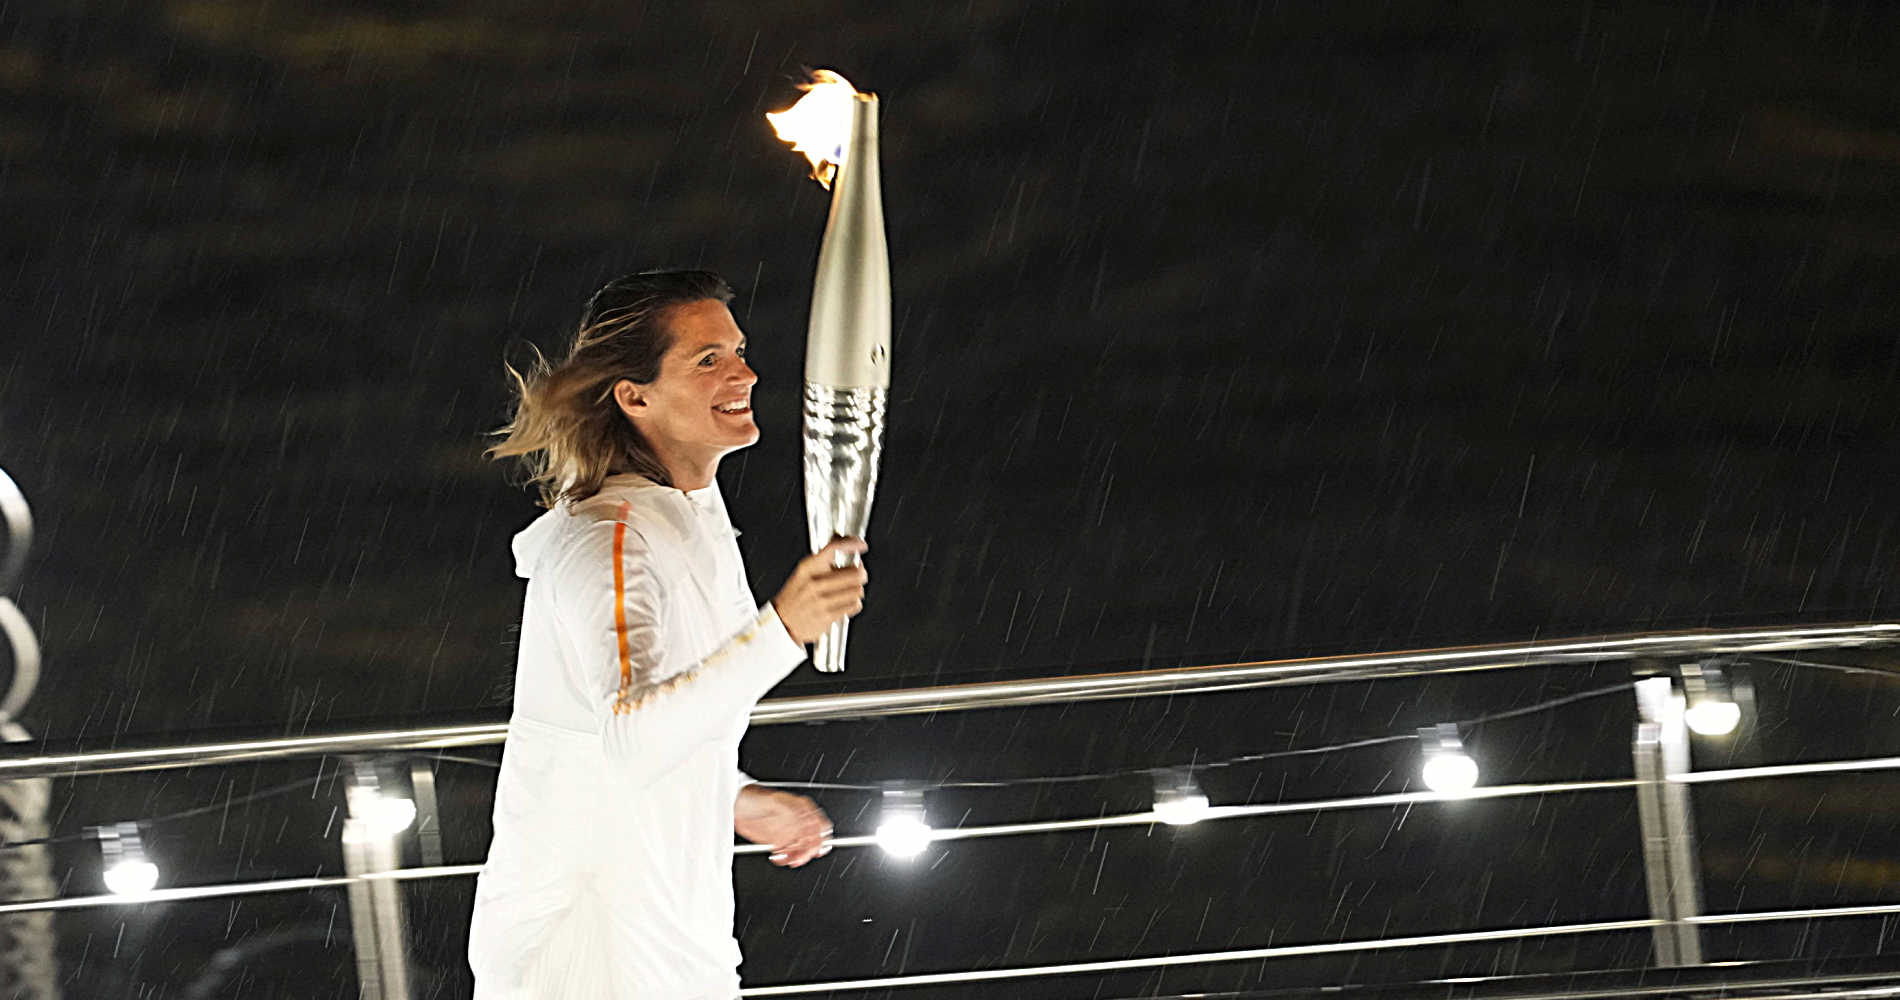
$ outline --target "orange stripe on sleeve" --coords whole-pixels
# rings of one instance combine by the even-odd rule
[[[627,528],[624,520],[630,509],[630,504],[623,503],[620,512],[621,520],[616,522],[612,550],[615,606],[614,613],[620,676],[620,684],[617,701],[625,698],[632,685],[631,663],[625,604],[624,541]]]

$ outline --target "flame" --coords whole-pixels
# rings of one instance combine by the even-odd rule
[[[812,165],[812,177],[828,190],[840,165],[848,155],[854,101],[871,97],[857,91],[844,77],[830,70],[818,69],[813,71],[811,81],[801,85],[804,95],[791,108],[765,115],[781,140],[790,143],[795,151],[803,153]]]

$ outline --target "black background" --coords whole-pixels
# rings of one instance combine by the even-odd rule
[[[0,10],[0,262],[5,268],[4,465],[33,500],[39,533],[20,600],[46,644],[46,675],[24,719],[40,735],[148,734],[502,707],[521,593],[505,543],[536,511],[480,449],[507,412],[502,360],[561,343],[589,292],[618,273],[653,265],[712,266],[732,279],[757,370],[761,442],[720,474],[760,597],[769,597],[803,546],[796,434],[805,311],[826,199],[760,117],[793,101],[804,66],[830,65],[880,95],[896,321],[890,434],[873,527],[873,581],[842,689],[1677,627],[1878,620],[1894,616],[1900,209],[1900,19],[1885,4],[1453,4],[555,3],[13,3]],[[796,875],[737,865],[749,984],[1643,915],[1631,797],[1593,795],[960,843],[907,866],[848,850]],[[1398,732],[1622,680],[1616,667],[755,731],[744,758],[759,776],[827,780],[1022,776],[1147,766]],[[340,892],[61,916],[68,996],[181,995],[217,948],[258,947],[229,996],[329,996],[352,976]],[[1890,899],[1894,813],[1886,779],[1859,777],[1699,790],[1710,910]],[[1641,963],[1645,935],[1321,959],[1028,986],[1026,996],[1087,996]],[[333,770],[316,789],[165,826],[153,837],[171,885],[335,871]],[[1758,721],[1704,758],[1766,760],[1895,752],[1889,684],[1762,667]],[[1626,775],[1630,701],[1615,696],[1476,731],[1473,750],[1495,782]],[[212,803],[317,772],[305,764],[58,784],[58,830]],[[1360,794],[1410,783],[1411,745],[1211,773],[1216,802]],[[939,822],[988,822],[1146,808],[1138,780],[934,797]],[[425,995],[460,996],[467,879],[413,892]],[[1879,920],[1710,934],[1712,958],[1885,947]],[[492,771],[441,764],[450,860],[480,859]],[[97,852],[82,843],[60,852],[67,893],[93,892]],[[845,833],[869,826],[865,795],[824,798]],[[841,689],[802,671],[779,694]],[[273,953],[271,933],[313,935]]]

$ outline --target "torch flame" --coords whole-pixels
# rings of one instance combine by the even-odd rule
[[[812,177],[829,190],[838,169],[848,155],[854,101],[872,97],[857,91],[843,76],[829,70],[820,69],[812,71],[812,80],[800,86],[805,93],[791,108],[765,115],[781,140],[790,143],[795,151],[803,153],[812,165]]]

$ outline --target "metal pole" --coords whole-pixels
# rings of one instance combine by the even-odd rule
[[[364,879],[360,876],[395,871],[399,862],[396,838],[401,829],[392,822],[388,805],[391,800],[383,796],[373,762],[361,759],[354,761],[354,781],[348,792],[349,816],[344,823],[342,837],[346,874],[359,878],[348,885],[353,944],[357,959],[361,1000],[409,1000],[405,924],[400,884],[395,879]]]
[[[7,545],[4,560],[0,560],[0,633],[11,652],[12,677],[0,704],[0,741],[29,748],[33,745],[32,735],[15,720],[35,690],[40,674],[40,646],[30,622],[10,597],[23,572],[33,535],[31,509],[23,493],[5,472],[0,470],[0,521],[6,527]],[[48,845],[32,843],[51,834],[47,814],[51,796],[51,779],[44,777],[25,777],[14,780],[0,780],[0,842],[27,845],[0,852],[0,899],[11,901],[50,897],[57,892]],[[59,1000],[56,930],[50,913],[21,913],[0,918],[0,993],[12,1000]]]
[[[1686,702],[1669,675],[1638,679],[1634,687],[1639,715],[1633,751],[1648,894],[1653,917],[1661,922],[1653,928],[1656,965],[1665,966],[1699,965],[1703,962],[1698,927],[1693,921],[1702,915],[1694,832],[1687,785],[1678,777],[1690,772],[1688,735],[1684,717]]]
[[[416,806],[415,826],[421,863],[425,868],[443,865],[439,811],[435,787],[434,761],[413,758],[410,762],[411,792]]]
[[[59,1000],[58,968],[55,956],[57,940],[53,914],[46,912],[28,912],[0,916],[0,996],[15,1000]],[[0,780],[0,836],[10,843],[46,838],[51,832],[47,816],[51,793],[51,779]],[[8,901],[43,899],[56,895],[60,885],[53,877],[51,848],[41,844],[0,851],[0,899]],[[28,738],[23,729],[13,722],[0,722],[0,737],[12,742]]]

